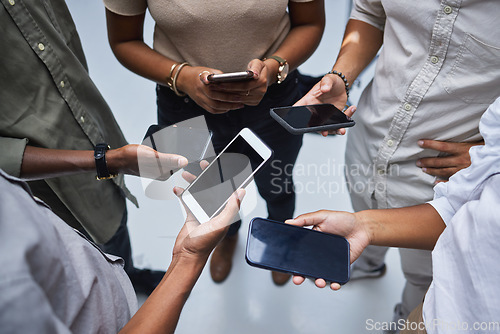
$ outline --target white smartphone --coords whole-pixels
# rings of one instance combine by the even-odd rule
[[[230,197],[236,190],[244,188],[253,180],[253,176],[257,173],[272,156],[272,150],[256,135],[249,128],[243,128],[221,152],[185,190],[181,195],[181,199],[201,224],[208,221],[222,211]]]

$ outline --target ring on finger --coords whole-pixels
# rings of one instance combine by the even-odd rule
[[[199,77],[201,78],[201,76],[205,73],[207,73],[209,75],[212,73],[207,70],[205,70],[199,73]]]

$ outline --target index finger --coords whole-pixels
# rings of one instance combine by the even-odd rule
[[[451,153],[455,153],[457,150],[456,151],[456,146],[450,143],[442,141],[424,139],[418,141],[418,145],[423,148],[432,149],[441,152]]]
[[[302,226],[300,227],[309,226],[314,226],[319,224],[325,221],[327,217],[327,211],[323,210],[318,211],[301,215],[294,219],[289,219],[285,221],[285,223],[297,226]]]

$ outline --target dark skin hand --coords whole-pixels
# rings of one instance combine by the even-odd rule
[[[469,167],[471,163],[469,151],[472,146],[480,145],[484,145],[484,141],[468,143],[457,143],[432,140],[419,140],[418,145],[423,148],[435,150],[443,153],[445,155],[436,157],[419,159],[416,163],[417,166],[422,168],[422,171],[430,175],[435,176],[439,179],[438,182],[442,181],[446,181],[454,174],[460,170]]]
[[[266,92],[268,87],[276,81],[279,64],[275,59],[253,59],[247,65],[247,69],[255,73],[251,81],[226,84],[209,84],[206,78],[210,73],[223,73],[218,69],[202,66],[184,66],[178,73],[176,83],[178,90],[186,94],[201,107],[213,114],[218,114],[241,108],[247,105],[255,106],[260,102]],[[173,64],[178,63],[160,54],[144,43],[143,38],[144,14],[133,16],[127,16],[119,15],[107,10],[106,14],[110,46],[118,60],[126,67],[137,74],[161,84],[165,85]],[[289,2],[288,9],[290,17],[291,28],[286,38],[274,53],[287,60],[291,70],[296,68],[306,60],[314,51],[320,42],[325,23],[324,6],[324,0],[317,0],[305,3]]]

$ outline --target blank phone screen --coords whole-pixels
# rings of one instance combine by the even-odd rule
[[[331,104],[320,104],[318,105],[314,105],[290,107],[278,108],[272,109],[276,114],[292,127],[296,129],[300,129],[319,126],[337,124],[353,123],[354,122],[341,111]]]
[[[212,164],[206,169],[202,175],[193,182],[189,188],[189,191],[197,202],[210,218],[222,207],[229,197],[249,179],[253,173],[264,161],[264,160],[241,135],[236,138]]]
[[[247,258],[250,262],[269,269],[279,270],[315,278],[323,278],[331,282],[346,283],[349,278],[349,268],[350,264],[349,245],[345,238],[334,235],[259,218],[255,218],[251,224],[247,244]]]

